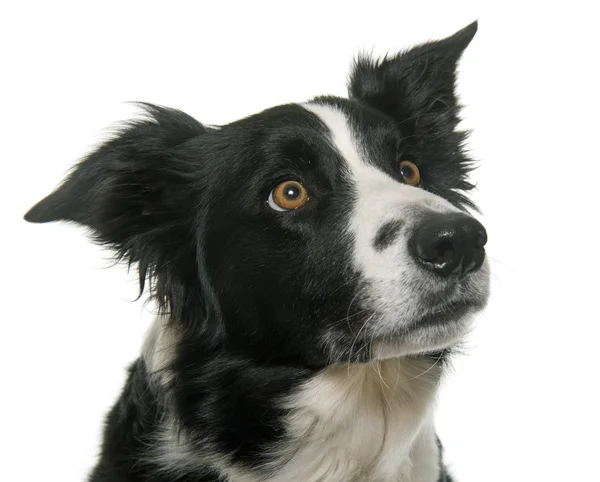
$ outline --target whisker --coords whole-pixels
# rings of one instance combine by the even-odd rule
[[[507,268],[516,273],[518,273],[518,270],[515,268],[499,260],[488,255],[488,259],[493,262],[497,264],[501,265]]]
[[[429,368],[418,375],[415,376],[404,380],[399,381],[402,382],[406,382],[414,380],[419,378],[426,374],[434,368],[440,362],[442,357],[443,357],[443,353],[442,351],[436,360]]]
[[[376,314],[376,312],[374,312],[371,316],[366,319],[362,325],[359,331],[354,338],[353,341],[350,346],[348,357],[348,376],[350,373],[350,365],[352,361],[352,352],[354,348],[354,346],[360,335],[362,331]]]
[[[381,392],[387,405],[391,412],[391,410],[393,410],[390,402],[387,396],[386,391],[387,390],[383,389],[384,385],[389,391],[389,386],[386,384],[384,379],[381,373],[381,360],[376,360],[375,363],[374,367],[373,367],[377,373],[379,377],[380,383],[381,388],[382,388]],[[377,367],[376,369],[374,368]]]

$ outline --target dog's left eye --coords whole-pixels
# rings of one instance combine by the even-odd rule
[[[302,184],[296,181],[285,181],[276,186],[269,194],[268,203],[269,207],[277,211],[290,211],[302,207],[309,199],[307,190]]]
[[[420,183],[420,173],[418,168],[413,162],[406,160],[400,162],[400,172],[405,182],[410,185],[415,186]]]

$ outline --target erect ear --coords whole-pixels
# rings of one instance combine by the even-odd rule
[[[458,122],[458,108],[455,93],[455,82],[457,62],[477,31],[477,22],[474,22],[448,38],[423,44],[390,58],[375,60],[368,57],[360,57],[356,60],[349,82],[349,92],[350,96],[386,113],[396,119],[409,134],[418,137],[433,135],[439,136],[452,131]]]
[[[62,184],[52,193],[32,207],[24,216],[27,221],[41,223],[61,220],[72,221],[92,229],[98,241],[115,249],[119,258],[125,258],[131,263],[140,262],[140,280],[142,288],[147,270],[156,271],[162,269],[160,265],[176,261],[165,257],[179,255],[183,250],[191,228],[190,216],[195,202],[192,191],[194,167],[180,155],[181,144],[206,132],[206,127],[180,111],[142,103],[147,117],[129,123],[113,137],[81,161]]]

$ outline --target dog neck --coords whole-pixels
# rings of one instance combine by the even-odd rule
[[[412,359],[392,359],[362,364],[330,367],[304,384],[300,391],[288,400],[288,432],[293,441],[287,449],[295,453],[286,467],[285,473],[304,475],[284,481],[353,480],[375,481],[408,480],[437,480],[438,457],[432,421],[432,409],[440,374],[434,360],[420,357]]]
[[[325,480],[340,480],[356,482],[436,481],[439,473],[439,457],[432,417],[432,411],[442,369],[435,358],[421,357],[389,359],[360,364],[334,365],[310,375],[282,399],[271,401],[281,407],[284,436],[265,450],[265,462],[252,468],[235,463],[228,454],[219,454],[211,449],[205,452],[192,447],[174,423],[166,423],[161,433],[160,452],[155,459],[164,461],[163,470],[180,472],[184,470],[196,472],[207,467],[234,482],[246,482],[260,480],[267,482],[317,482]],[[149,333],[144,351],[144,359],[151,372],[158,370],[163,382],[168,382],[169,374],[162,369],[168,359],[170,349],[175,341],[173,334],[158,325]]]

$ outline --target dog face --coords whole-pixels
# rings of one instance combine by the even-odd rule
[[[132,263],[139,263],[141,287],[149,276],[156,301],[184,329],[252,359],[321,366],[336,362],[356,362],[444,350],[458,341],[468,328],[470,316],[486,303],[488,278],[484,265],[486,230],[464,210],[470,203],[463,193],[471,187],[466,178],[471,162],[461,150],[465,135],[457,130],[458,110],[454,89],[456,63],[477,30],[475,23],[447,39],[420,46],[382,62],[363,58],[356,62],[349,82],[350,98],[320,97],[307,103],[279,106],[219,128],[207,128],[178,111],[147,105],[150,119],[134,122],[81,162],[62,186],[31,209],[25,219],[36,222],[69,220],[91,227],[97,238]]]

